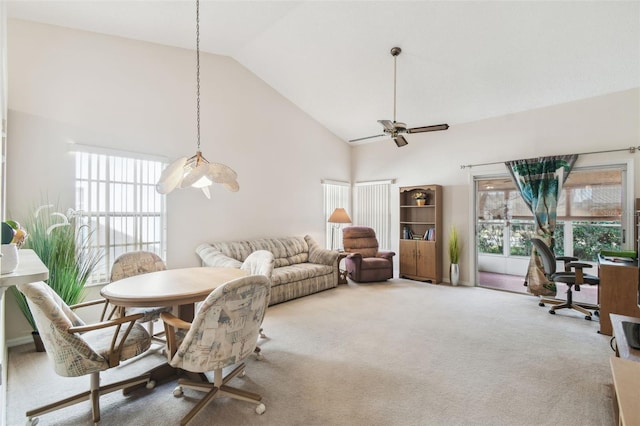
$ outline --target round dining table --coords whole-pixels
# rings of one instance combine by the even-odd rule
[[[103,287],[100,292],[102,297],[109,301],[113,305],[123,307],[140,307],[177,306],[179,318],[189,321],[193,319],[194,303],[204,300],[214,289],[227,282],[247,275],[246,271],[237,268],[219,267],[191,267],[187,268],[170,269],[142,274],[129,277],[113,282]]]
[[[217,267],[190,267],[152,272],[128,277],[111,283],[103,287],[99,293],[111,304],[118,307],[142,307],[173,306],[178,308],[178,316],[185,321],[192,321],[194,317],[194,304],[205,299],[216,288],[229,281],[249,275],[246,271],[237,268]],[[193,379],[206,380],[206,376],[199,374],[192,375],[185,371],[180,372],[166,362],[149,371],[151,379],[156,383],[162,382],[175,377],[180,374],[187,374]],[[134,390],[146,386],[142,383],[123,390],[125,395]]]

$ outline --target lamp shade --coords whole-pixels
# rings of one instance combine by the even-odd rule
[[[336,208],[329,218],[328,221],[330,223],[352,223],[351,219],[347,213],[344,208]]]

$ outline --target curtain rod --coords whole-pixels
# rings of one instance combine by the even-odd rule
[[[636,150],[640,150],[640,146],[630,146],[632,147],[618,149],[598,151],[587,152],[576,154],[579,155],[584,155],[597,154],[615,152],[627,151],[632,154],[636,152]],[[493,162],[473,164],[465,165],[461,165],[460,168],[462,169],[490,165],[503,164],[507,161],[501,162]]]

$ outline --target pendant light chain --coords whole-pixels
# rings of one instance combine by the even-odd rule
[[[197,60],[197,70],[196,74],[197,80],[197,152],[200,152],[200,54],[199,45],[200,41],[199,14],[199,0],[196,0],[196,38]]]
[[[197,133],[197,153],[189,158],[185,157],[178,158],[164,169],[156,185],[156,191],[161,194],[167,194],[176,189],[189,187],[201,189],[207,198],[211,199],[210,187],[215,183],[221,184],[232,192],[237,192],[240,186],[237,181],[237,174],[232,168],[220,163],[210,163],[202,154],[200,150],[201,136],[200,103],[200,18],[199,7],[200,1],[196,0],[196,101]]]

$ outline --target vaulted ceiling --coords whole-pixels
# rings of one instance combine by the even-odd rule
[[[378,119],[393,120],[393,60],[389,50],[396,45],[403,49],[397,63],[397,119],[412,127],[443,123],[458,124],[595,96],[640,86],[640,2],[600,1],[470,1],[201,1],[201,50],[232,57],[342,139],[346,140],[382,133]],[[195,49],[195,1],[90,1],[7,1],[7,16],[190,49]]]

